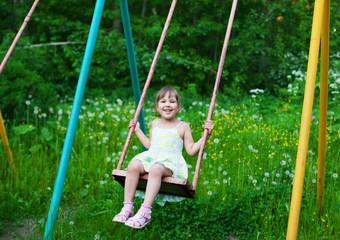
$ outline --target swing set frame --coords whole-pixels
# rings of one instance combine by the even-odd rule
[[[320,94],[319,139],[317,200],[318,214],[321,215],[323,211],[323,195],[325,172],[326,146],[326,135],[328,88],[329,46],[330,0],[320,0],[315,2],[307,72],[305,94],[302,113],[301,125],[291,203],[286,240],[293,240],[297,238],[298,226],[302,195],[303,183],[304,177],[313,103],[315,84],[320,46],[321,41]],[[90,29],[73,104],[71,116],[67,130],[59,167],[45,229],[44,239],[51,239],[52,237],[61,197],[77,123],[90,65],[104,5],[105,0],[97,0]],[[127,48],[131,76],[136,106],[138,102],[139,113],[135,115],[134,120],[139,120],[143,132],[146,133],[143,113],[140,109],[145,96],[148,85],[144,89],[142,99],[140,95],[138,76],[131,31],[127,0],[120,0],[122,19]],[[200,150],[197,162],[195,174],[192,185],[185,180],[181,182],[173,178],[164,178],[162,185],[166,186],[159,191],[169,194],[175,193],[175,195],[190,197],[195,197],[195,192],[199,172],[207,136],[207,130],[205,130],[203,135],[204,141]],[[229,28],[230,18],[223,48],[211,103],[207,119],[210,121],[214,105],[227,47],[226,41],[228,41],[230,32]],[[39,1],[35,0],[32,6],[12,44],[0,66],[0,74]],[[8,159],[10,167],[15,170],[9,145],[1,113],[0,111],[0,134]],[[115,179],[123,186],[127,172],[120,170],[126,153],[126,151],[119,161],[117,169],[113,171]],[[125,144],[124,149],[128,147],[131,137],[130,135]],[[148,176],[141,176],[143,186]],[[237,0],[233,0],[233,8],[236,7]],[[153,72],[155,64],[151,67],[150,72]],[[134,127],[129,130],[132,136]],[[176,189],[169,187],[174,185]]]

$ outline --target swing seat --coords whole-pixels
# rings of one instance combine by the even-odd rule
[[[195,191],[193,190],[191,185],[187,179],[182,179],[170,177],[164,177],[162,180],[161,187],[159,193],[168,195],[172,195],[177,196],[189,198],[195,198]],[[125,184],[125,180],[127,172],[123,170],[114,169],[112,172],[112,175],[116,181],[118,181],[123,188]],[[148,174],[144,174],[146,175],[141,175],[138,183],[137,190],[145,191],[147,183],[148,178]]]

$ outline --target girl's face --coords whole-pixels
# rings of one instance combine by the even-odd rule
[[[170,95],[170,94],[171,93],[167,92],[164,97],[160,99],[157,103],[157,105],[156,109],[160,114],[163,119],[170,120],[175,118],[177,113],[179,112],[181,107],[178,104],[178,102],[174,96]]]

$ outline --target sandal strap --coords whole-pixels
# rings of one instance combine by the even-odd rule
[[[133,225],[131,226],[138,226],[135,224],[139,224],[139,226],[144,226],[149,222],[151,218],[151,214],[146,212],[141,211],[137,211],[139,212],[134,216],[135,217],[129,218],[128,222],[131,222],[129,223]]]
[[[129,217],[125,215],[129,213],[131,217],[132,215],[133,217],[134,213],[133,208],[131,208],[123,207],[120,213],[122,213],[124,216]]]
[[[116,217],[125,217],[127,220],[130,216],[131,218],[134,214],[133,208],[129,208],[123,207],[121,211]]]
[[[140,218],[142,217],[145,218],[148,222],[151,218],[151,212],[138,211],[138,212],[135,217],[136,219],[137,217]]]

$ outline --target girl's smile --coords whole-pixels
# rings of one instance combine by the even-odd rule
[[[167,120],[171,120],[175,118],[180,109],[180,106],[178,106],[178,103],[175,97],[171,96],[169,92],[167,92],[166,95],[157,102],[157,110],[160,114],[162,118]]]

